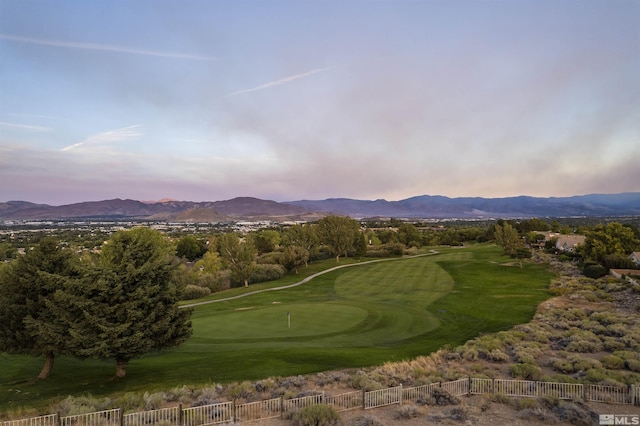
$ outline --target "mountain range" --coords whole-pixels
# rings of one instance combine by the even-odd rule
[[[57,206],[20,201],[0,202],[0,221],[33,220],[148,220],[182,222],[219,222],[243,220],[273,220],[277,221],[298,220],[315,220],[327,214],[335,214],[361,218],[383,217],[404,218],[479,218],[605,216],[640,216],[640,191],[616,194],[595,194],[567,197],[553,197],[545,198],[525,196],[498,198],[467,197],[459,198],[424,195],[397,201],[336,198],[321,200],[306,200],[279,202],[249,197],[239,197],[225,201],[201,202],[166,200],[155,202],[117,199],[77,203]]]

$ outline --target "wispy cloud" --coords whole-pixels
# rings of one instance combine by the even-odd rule
[[[215,57],[206,55],[188,54],[173,52],[165,52],[152,50],[131,48],[127,47],[92,43],[34,38],[5,34],[0,34],[0,39],[23,43],[64,48],[103,51],[140,55],[179,59],[207,61],[214,61],[219,59]]]
[[[22,124],[7,122],[0,122],[0,127],[5,127],[24,130],[42,132],[46,132],[51,131],[54,129],[48,127],[33,125]]]
[[[299,79],[305,78],[318,73],[326,71],[332,68],[329,67],[315,69],[307,72],[306,72],[290,76],[284,78],[269,82],[265,83],[255,87],[234,92],[225,96],[229,97],[238,95],[262,90],[281,85],[286,84]]]
[[[138,138],[143,135],[140,131],[136,130],[142,126],[140,125],[134,125],[112,130],[93,135],[82,141],[62,148],[61,151],[69,151],[85,145],[104,144],[134,139]]]

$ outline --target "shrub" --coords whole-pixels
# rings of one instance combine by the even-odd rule
[[[560,420],[552,414],[542,408],[536,407],[538,408],[528,408],[521,410],[523,411],[518,412],[517,417],[524,420],[534,419],[543,424],[555,424]]]
[[[151,393],[145,392],[143,395],[144,406],[144,410],[153,410],[161,408],[164,402],[164,393],[157,392],[155,393]]]
[[[597,264],[592,264],[585,266],[583,270],[583,274],[587,277],[592,278],[599,278],[604,276],[607,274],[607,270],[604,266]]]
[[[509,373],[511,377],[527,380],[539,380],[541,376],[541,369],[533,364],[527,363],[521,363],[519,364],[514,364],[509,367]]]
[[[561,402],[558,406],[553,409],[553,413],[557,416],[560,421],[566,422],[575,425],[584,425],[586,426],[594,424],[598,421],[598,414],[590,410],[584,404],[572,402]]]
[[[605,337],[603,340],[603,349],[608,352],[613,352],[621,350],[625,348],[626,346],[624,342],[622,342],[618,339],[611,337]]]
[[[384,426],[384,424],[376,417],[370,414],[367,414],[363,416],[356,419],[355,420],[354,426]]]
[[[572,352],[586,353],[587,352],[599,352],[602,348],[602,343],[599,337],[590,331],[573,328],[566,333],[570,335],[568,338],[568,343],[566,346],[566,350]]]
[[[467,421],[469,417],[467,411],[461,408],[457,407],[450,409],[445,412],[446,416],[451,419],[458,422],[463,422]]]
[[[441,388],[434,388],[432,391],[428,401],[427,402],[428,404],[441,406],[452,405],[456,405],[460,403],[459,399],[451,394],[445,390]]]
[[[535,399],[527,398],[515,398],[511,400],[511,404],[515,409],[519,411],[521,410],[538,408],[540,407],[540,403]]]
[[[202,298],[207,296],[211,294],[211,290],[205,287],[201,287],[197,285],[190,284],[185,286],[180,295],[180,300],[189,300]]]
[[[627,359],[625,362],[626,368],[634,372],[640,372],[640,360],[636,359]]]
[[[617,356],[613,355],[607,355],[603,357],[601,361],[604,368],[611,369],[623,369],[625,366],[625,361],[621,358]]]
[[[249,280],[250,283],[255,283],[276,280],[281,278],[285,275],[286,271],[285,267],[279,264],[256,264],[253,271],[252,275]]]
[[[486,354],[486,358],[490,361],[497,362],[506,362],[510,360],[510,357],[500,349],[495,349],[490,351],[490,352]]]
[[[416,406],[412,405],[403,405],[394,412],[393,418],[397,420],[406,420],[414,418],[420,416],[420,411]]]
[[[323,404],[318,404],[305,407],[293,415],[293,426],[331,426],[339,424],[340,417],[337,411],[331,406]]]
[[[370,391],[377,390],[384,388],[384,386],[375,380],[366,373],[362,371],[358,371],[349,378],[349,385],[356,389],[361,389],[366,391]]]

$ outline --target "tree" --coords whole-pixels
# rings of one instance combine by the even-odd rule
[[[280,233],[275,230],[263,230],[254,234],[253,239],[258,254],[262,254],[271,252],[275,251],[278,246],[280,242]]]
[[[585,258],[594,260],[599,263],[603,264],[607,256],[611,255],[618,256],[626,256],[640,247],[640,242],[632,228],[623,225],[617,222],[612,222],[606,225],[598,224],[592,231],[587,233],[584,245],[582,249],[582,253]]]
[[[285,246],[296,245],[305,249],[308,253],[307,260],[305,260],[305,268],[308,264],[308,260],[312,258],[317,250],[319,243],[319,238],[317,230],[318,226],[314,224],[307,224],[303,225],[297,224],[286,229],[283,236],[283,243]]]
[[[192,262],[199,258],[203,256],[206,251],[206,246],[200,242],[197,238],[192,235],[182,236],[178,242],[176,248],[176,252],[177,256],[185,258]]]
[[[56,292],[64,291],[68,281],[77,276],[73,253],[69,250],[61,248],[53,238],[43,238],[38,245],[2,270],[0,275],[0,346],[3,352],[36,356],[44,355],[45,361],[38,378],[43,379],[49,375],[53,367],[55,354],[65,353],[67,349],[68,331],[54,310],[50,300]]]
[[[284,267],[290,271],[294,271],[297,275],[300,267],[307,264],[309,257],[309,253],[307,249],[303,247],[296,245],[290,245],[285,247],[283,254],[282,262]]]
[[[511,256],[517,259],[518,259],[520,268],[522,269],[523,267],[523,259],[530,259],[532,255],[532,254],[531,250],[527,247],[523,246],[519,246],[512,252]]]
[[[174,266],[171,261],[170,249],[159,232],[142,227],[115,233],[104,245],[98,263],[88,266],[80,282],[76,282],[68,292],[56,295],[58,305],[67,307],[69,331],[71,335],[71,349],[74,355],[85,358],[112,359],[116,360],[116,377],[125,377],[126,365],[130,360],[151,352],[180,345],[191,335],[191,309],[180,309],[177,304],[180,290],[173,278]]]
[[[519,244],[519,236],[517,231],[512,225],[507,222],[503,222],[503,225],[499,224],[499,223],[495,225],[494,235],[496,242],[500,247],[501,245],[506,253],[510,254],[515,252]]]
[[[398,227],[397,235],[399,241],[407,247],[413,246],[420,247],[422,238],[420,233],[414,224],[406,222],[402,222]]]
[[[331,253],[336,259],[338,263],[341,255],[347,255],[348,251],[353,247],[356,237],[360,231],[360,226],[358,222],[348,217],[330,215],[325,217],[318,222],[318,227],[320,239],[322,243],[328,246]]]
[[[248,238],[241,242],[239,235],[235,233],[226,233],[220,237],[218,243],[220,253],[225,263],[231,271],[232,277],[237,281],[243,282],[245,287],[248,287],[248,282],[254,270],[257,252],[251,239]]]

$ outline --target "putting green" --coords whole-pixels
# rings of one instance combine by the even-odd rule
[[[351,305],[332,303],[294,304],[274,304],[270,306],[252,306],[237,308],[228,312],[219,313],[213,317],[203,317],[194,320],[195,337],[211,339],[231,340],[235,341],[251,339],[280,339],[290,337],[303,337],[327,335],[345,331],[356,326],[367,318],[368,314],[367,310]]]

